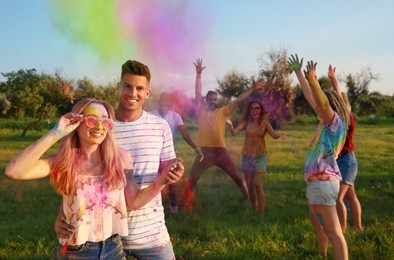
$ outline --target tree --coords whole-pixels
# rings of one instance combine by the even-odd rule
[[[293,103],[295,98],[295,94],[290,81],[289,77],[291,70],[287,63],[287,49],[281,48],[278,50],[271,50],[259,59],[261,63],[258,79],[263,79],[268,82],[263,89],[261,94],[260,99],[263,104],[264,108],[269,114],[269,120],[274,127],[278,127],[283,120],[289,120],[293,115]]]
[[[370,115],[381,116],[392,116],[394,113],[390,108],[393,108],[393,105],[392,98],[388,96],[382,95],[381,93],[377,92],[372,92],[367,95],[363,95],[359,96],[359,97],[356,104],[356,108],[358,112],[359,115],[370,116]]]
[[[294,113],[298,115],[314,115],[314,111],[309,104],[307,100],[306,100],[300,85],[298,84],[293,88],[295,97],[293,103],[293,105]]]
[[[98,88],[90,79],[85,76],[84,78],[77,81],[77,85],[75,93],[76,99],[77,102],[85,98],[90,98],[101,99],[101,96],[103,96],[103,91]]]
[[[23,119],[26,115],[31,117],[36,118],[37,112],[41,107],[45,103],[40,93],[44,87],[44,81],[40,74],[38,74],[34,68],[29,70],[20,70],[17,72],[2,73],[3,77],[7,79],[5,83],[1,84],[0,92],[4,94],[7,100],[11,103],[11,107],[8,111],[8,114],[13,117],[19,119]]]
[[[40,90],[40,95],[44,101],[44,104],[40,110],[39,116],[31,123],[24,128],[21,136],[25,136],[28,130],[32,128],[45,118],[51,118],[56,117],[59,113],[64,114],[72,109],[72,105],[75,98],[73,89],[72,82],[63,78],[57,70],[54,77],[48,74],[41,74],[42,82],[44,87]]]
[[[118,85],[113,83],[109,83],[105,86],[103,87],[99,87],[103,89],[103,95],[101,98],[102,100],[106,100],[108,102],[115,108],[118,106],[118,100],[119,91],[117,86]]]
[[[389,96],[385,95],[382,99],[380,104],[377,108],[377,114],[381,116],[392,117],[394,117],[394,96]]]
[[[232,97],[237,97],[247,90],[248,86],[250,83],[249,79],[243,73],[239,73],[236,69],[232,69],[232,70],[225,74],[223,80],[217,80],[217,82],[219,86],[216,90],[224,99],[227,102],[231,101]]]
[[[380,79],[378,77],[378,76],[373,73],[370,67],[365,67],[367,68],[363,68],[355,75],[349,74],[346,78],[347,96],[348,94],[349,101],[352,107],[353,108],[358,100],[361,96],[367,96],[369,93],[369,86],[372,81]]]
[[[255,93],[250,96],[249,100],[256,99],[262,102],[265,110],[268,114],[268,119],[274,127],[278,127],[283,120],[289,120],[293,114],[293,102],[295,97],[293,89],[291,88],[289,76],[291,72],[291,70],[287,63],[287,50],[282,48],[283,49],[269,51],[266,55],[260,58],[261,65],[259,71],[258,76],[252,76],[248,78],[243,74],[234,69],[229,72],[225,75],[223,80],[217,80],[219,86],[217,89],[218,93],[228,102],[231,98],[239,96],[242,93],[249,87],[253,85],[256,81],[261,80],[268,82],[261,91]],[[241,105],[238,109],[242,109]]]
[[[0,111],[2,115],[6,115],[8,111],[11,107],[11,105],[10,101],[6,98],[5,94],[1,93],[0,94]]]
[[[78,101],[85,98],[94,98],[100,100],[104,100],[108,102],[114,107],[116,107],[118,102],[118,93],[117,85],[110,82],[106,86],[96,85],[93,81],[86,77],[82,79],[77,81],[77,88],[75,92],[76,100],[77,101]]]
[[[47,102],[48,108],[48,116],[51,118],[59,116],[57,115],[62,115],[70,111],[71,111],[73,104],[75,100],[75,93],[72,81],[63,78],[59,71],[57,71],[54,76],[50,75],[45,75],[46,85],[47,86],[44,90],[42,94]]]
[[[73,100],[73,90],[71,82],[64,80],[58,72],[55,77],[43,73],[39,74],[34,68],[29,70],[20,70],[16,72],[2,73],[2,74],[7,80],[0,84],[0,91],[5,96],[5,100],[9,101],[10,107],[7,111],[4,111],[4,105],[2,109],[8,117],[22,119],[27,116],[36,120],[32,123],[28,125],[23,129],[22,136],[24,136],[28,130],[35,126],[40,121],[45,118],[49,118],[57,115],[57,110],[63,106],[69,106]]]

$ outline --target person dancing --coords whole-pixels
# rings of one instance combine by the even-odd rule
[[[347,210],[343,199],[347,199],[349,203],[353,227],[355,228],[357,232],[362,232],[363,228],[362,229],[361,213],[362,209],[356,193],[354,183],[357,175],[358,165],[354,150],[354,136],[356,124],[356,120],[355,116],[351,111],[351,106],[346,93],[341,93],[336,75],[336,68],[333,68],[330,64],[329,68],[328,75],[333,85],[334,90],[340,95],[342,96],[348,110],[350,118],[350,124],[347,130],[347,132],[345,144],[338,157],[337,160],[338,165],[341,172],[342,178],[341,184],[336,206],[343,233],[346,233],[347,229]]]
[[[341,97],[334,90],[323,92],[316,76],[316,63],[309,61],[304,71],[305,79],[301,71],[303,59],[299,60],[297,55],[292,55],[287,61],[295,73],[301,86],[304,95],[309,104],[319,117],[320,121],[312,137],[308,147],[304,169],[304,178],[307,184],[307,196],[310,218],[316,233],[319,254],[326,258],[329,239],[332,244],[333,252],[335,259],[348,259],[348,250],[346,241],[342,232],[336,208],[336,201],[339,190],[341,175],[336,159],[339,153],[342,149],[345,141],[347,125],[349,124],[349,115],[345,105]]]
[[[245,133],[245,137],[242,152],[242,169],[245,175],[251,202],[254,209],[263,215],[265,211],[265,194],[263,186],[263,182],[267,167],[268,159],[265,138],[266,134],[268,134],[274,139],[280,139],[285,140],[287,136],[285,133],[279,133],[275,131],[269,121],[264,120],[264,112],[263,105],[257,100],[253,100],[248,102],[244,109],[238,126],[235,129],[230,119],[227,120],[232,135],[238,135],[244,131]]]

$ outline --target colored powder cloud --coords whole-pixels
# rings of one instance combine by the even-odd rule
[[[194,73],[193,62],[196,58],[201,57],[205,54],[204,45],[208,36],[212,21],[207,6],[203,6],[198,0],[185,1],[181,0],[119,0],[115,1],[99,0],[83,0],[51,1],[47,0],[47,4],[51,18],[56,28],[67,36],[73,41],[89,47],[96,51],[105,61],[112,58],[133,59],[138,59],[149,66],[152,71],[153,78],[162,84],[180,89],[175,85],[181,85],[182,77],[185,73]]]
[[[82,1],[78,0],[56,1],[47,0],[46,2],[51,20],[56,29],[70,38],[74,42],[88,46],[100,54],[103,59],[107,60],[114,56],[119,56],[124,54],[127,46],[127,39],[123,36],[122,29],[119,25],[116,16],[116,6],[113,1],[99,0],[86,0]]]
[[[144,58],[159,64],[166,66],[175,65],[179,67],[191,63],[200,52],[200,47],[204,45],[205,36],[207,35],[207,24],[206,16],[200,8],[196,5],[196,1],[177,1],[139,0],[135,1],[121,0],[118,5],[119,17],[121,23],[129,34],[129,40],[137,43],[139,53]]]

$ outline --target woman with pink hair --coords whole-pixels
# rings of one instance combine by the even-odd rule
[[[9,177],[20,180],[25,180],[43,178],[49,175],[51,184],[62,196],[62,208],[67,222],[75,227],[73,235],[68,239],[60,239],[55,254],[55,259],[97,259],[101,257],[105,259],[125,259],[120,236],[128,236],[127,209],[136,209],[147,203],[159,193],[168,184],[176,181],[183,175],[183,165],[179,162],[175,162],[164,169],[160,177],[148,187],[142,190],[138,189],[133,177],[132,159],[127,151],[117,147],[112,134],[114,111],[111,105],[107,102],[89,98],[82,100],[76,104],[71,112],[62,116],[54,128],[38,140],[23,150],[7,165],[5,173]],[[59,141],[61,140],[56,155],[42,157],[47,150]]]

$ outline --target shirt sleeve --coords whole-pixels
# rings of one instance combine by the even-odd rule
[[[330,126],[326,125],[326,126],[330,133],[332,133],[332,134],[338,131],[338,129],[341,125],[342,120],[338,114],[336,113],[338,112],[334,112],[334,119],[331,125]]]
[[[160,156],[160,161],[165,161],[170,160],[176,158],[175,150],[174,149],[172,133],[168,123],[163,120],[163,125],[162,123],[163,129],[163,147]]]
[[[223,115],[226,117],[230,116],[231,112],[230,109],[228,105],[225,106],[221,108],[223,111]]]
[[[185,125],[184,124],[182,117],[178,113],[174,112],[174,118],[175,124],[177,127],[181,125]]]

